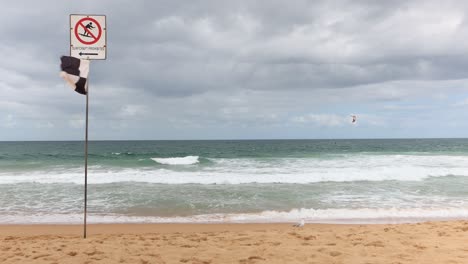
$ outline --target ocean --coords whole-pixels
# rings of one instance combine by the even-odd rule
[[[303,218],[306,222],[331,223],[394,223],[433,220],[468,219],[468,139],[370,139],[366,140],[231,140],[209,141],[90,141],[89,147],[88,194],[88,223],[203,223],[284,222],[297,222]],[[21,223],[82,223],[84,181],[84,143],[76,141],[63,142],[0,142],[0,224]]]

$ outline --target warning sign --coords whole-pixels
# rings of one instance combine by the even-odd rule
[[[97,60],[105,60],[107,47],[106,44],[106,15],[70,15],[70,56],[82,59]]]

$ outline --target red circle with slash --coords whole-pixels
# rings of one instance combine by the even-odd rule
[[[90,45],[96,43],[100,38],[102,34],[102,29],[98,21],[92,18],[88,17],[84,18],[83,18],[77,22],[74,28],[74,31],[75,35],[79,42],[86,45]],[[94,23],[97,27],[98,31],[97,35],[93,34],[85,25],[84,21],[90,21]],[[82,34],[78,33],[78,28],[83,28],[87,34]],[[86,41],[86,40],[82,38],[86,36],[90,38],[93,40]]]

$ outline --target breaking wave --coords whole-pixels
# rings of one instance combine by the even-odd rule
[[[89,168],[89,183],[94,184],[121,182],[141,182],[171,184],[185,184],[189,183],[204,184],[234,184],[257,183],[295,183],[302,184],[322,182],[386,181],[422,181],[431,177],[468,176],[468,156],[416,156],[390,155],[388,156],[353,156],[331,159],[301,158],[261,159],[210,159],[201,166],[176,166],[180,165],[193,165],[201,162],[199,156],[191,156],[167,158],[152,158],[157,164],[170,166],[154,166],[150,164],[141,167],[121,168],[98,165],[94,165]],[[71,183],[82,184],[83,167],[59,167],[32,171],[22,171],[0,172],[0,184],[32,182],[45,183]]]
[[[179,157],[163,158],[152,158],[150,159],[160,164],[169,165],[191,165],[199,163],[199,157],[197,156],[187,156],[183,157]]]

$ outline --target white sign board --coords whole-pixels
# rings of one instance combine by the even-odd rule
[[[105,60],[107,48],[106,43],[106,15],[80,15],[72,14],[70,17],[70,56],[82,59],[95,60]]]

